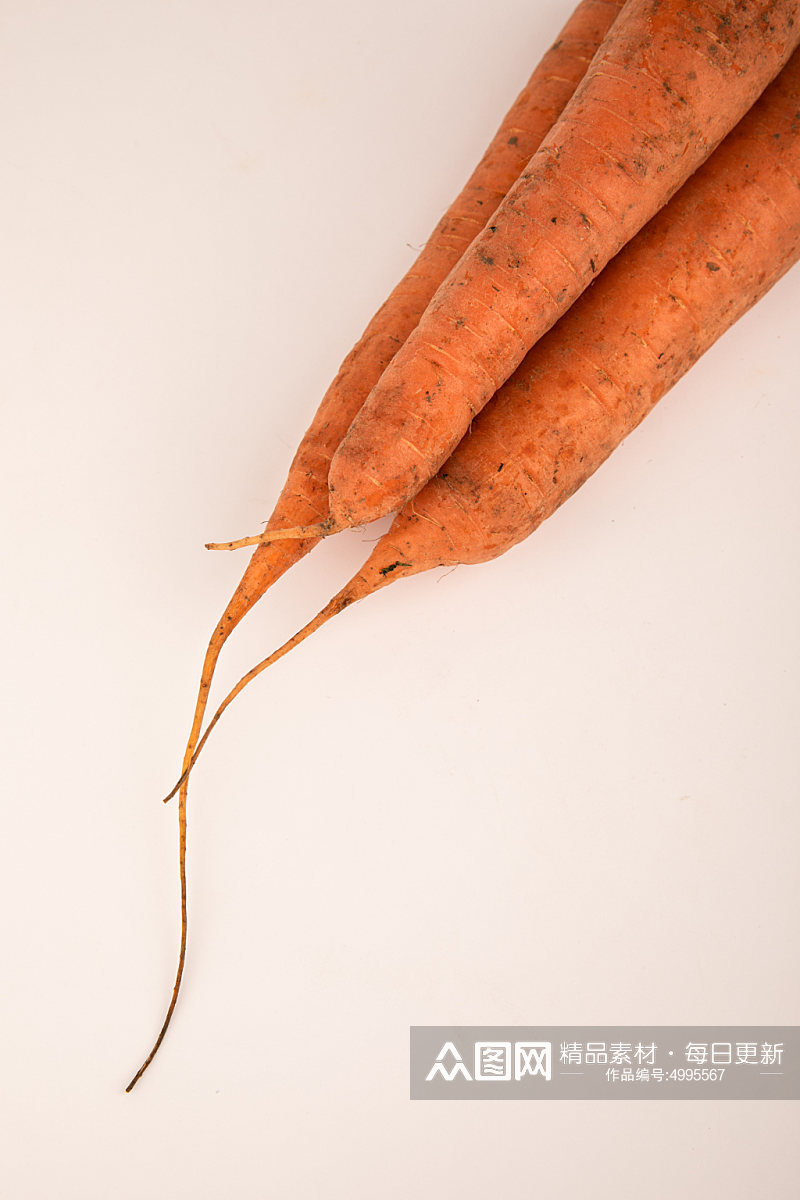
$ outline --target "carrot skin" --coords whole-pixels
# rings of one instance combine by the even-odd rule
[[[656,213],[742,116],[784,64],[800,38],[797,0],[629,0],[565,110],[500,206],[434,296],[425,313],[366,400],[332,460],[329,474],[330,510],[335,529],[364,523],[397,510],[431,477],[454,448],[482,407],[516,368],[532,345],[548,330],[621,247]]]

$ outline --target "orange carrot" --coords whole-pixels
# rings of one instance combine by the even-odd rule
[[[375,316],[342,365],[298,449],[274,511],[265,528],[271,530],[321,520],[328,512],[327,474],[331,457],[363,402],[393,356],[417,322],[434,293],[528,161],[564,107],[621,8],[624,0],[581,0],[553,46],[547,51],[508,113],[462,192],[443,216],[418,258]],[[215,668],[224,643],[235,627],[277,579],[315,545],[319,538],[313,538],[258,547],[214,631],[206,651],[192,725],[184,757],[184,770],[195,752]],[[186,949],[186,880],[185,875],[186,793],[182,792],[179,803],[179,839],[182,921],[178,972],[165,1022],[150,1055],[128,1088],[132,1087],[151,1060],[166,1032],[178,995]]]
[[[529,535],[590,476],[694,362],[800,258],[800,49],[776,80],[711,158],[620,255],[551,331],[536,345],[485,411],[436,477],[399,513],[361,570],[304,629],[246,674],[223,701],[201,739],[194,762],[220,716],[248,683],[343,609],[400,578],[439,566],[484,562],[496,557]]]
[[[344,608],[396,580],[437,566],[491,560],[524,538],[574,492],[708,347],[800,258],[800,51],[709,161],[619,256],[549,334],[532,350],[437,476],[401,511],[362,569],[306,627],[243,677],[218,708],[193,756],[192,765],[221,715],[247,684]]]
[[[328,478],[330,514],[320,525],[271,533],[266,537],[294,537],[333,532],[369,521],[399,509],[431,477],[457,444],[479,411],[539,338],[564,312],[591,280],[706,158],[781,68],[800,39],[799,0],[628,0],[574,96],[509,194],[437,292],[420,321],[371,392],[332,459]]]

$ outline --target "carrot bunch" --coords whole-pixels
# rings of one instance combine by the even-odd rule
[[[390,296],[346,359],[301,444],[265,533],[225,547],[258,543],[241,581],[211,637],[178,785],[181,929],[178,969],[166,1018],[153,1048],[129,1085],[130,1091],[152,1060],[169,1025],[179,992],[186,952],[186,808],[189,773],[214,724],[245,685],[346,606],[403,577],[441,565],[487,561],[523,539],[579,487],[703,352],[800,257],[800,19],[798,0],[626,0],[582,0],[560,37],[533,73],[463,192],[443,217],[413,268]],[[361,570],[304,629],[247,674],[226,697],[200,737],[215,666],[228,635],[270,585],[324,536],[392,512],[398,515]]]

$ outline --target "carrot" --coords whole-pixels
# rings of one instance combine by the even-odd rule
[[[246,674],[222,702],[201,739],[193,763],[222,714],[244,687],[339,612],[398,579],[440,566],[483,562],[495,558],[529,535],[589,477],[701,355],[800,258],[800,49],[776,80],[706,164],[618,257],[551,331],[529,353],[437,475],[401,510],[358,574],[302,630]]]
[[[800,51],[709,161],[631,243],[544,339],[532,350],[436,477],[401,511],[362,569],[306,627],[243,677],[218,708],[194,754],[191,767],[223,712],[248,683],[347,606],[399,579],[437,566],[488,561],[522,540],[577,489],[708,347],[776,282],[800,256]]]
[[[581,0],[513,104],[467,184],[439,222],[421,253],[372,320],[342,365],[301,442],[275,508],[266,525],[267,531],[319,520],[328,514],[327,474],[330,460],[356,413],[400,345],[414,327],[434,293],[529,160],[564,107],[621,8],[624,0]],[[185,770],[195,751],[216,665],[228,636],[270,586],[317,544],[318,537],[258,547],[210,639],[203,663],[197,699],[183,765]],[[180,986],[186,947],[186,880],[185,876],[186,796],[184,791],[179,800],[179,839],[182,921],[178,972],[166,1018],[153,1049],[127,1090],[131,1089],[154,1056],[170,1022]]]
[[[433,298],[420,321],[374,387],[332,459],[328,475],[330,515],[317,525],[268,532],[263,539],[327,534],[372,520],[399,509],[430,478],[458,443],[484,404],[601,269],[668,199],[738,121],[787,60],[800,39],[798,0],[629,0],[574,95],[517,182]]]

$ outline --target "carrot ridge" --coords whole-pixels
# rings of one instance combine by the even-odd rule
[[[186,830],[185,813],[186,797],[182,792],[181,796],[180,843],[180,884],[181,906],[181,935],[177,970],[169,1005],[161,1028],[149,1053],[125,1089],[125,1093],[130,1093],[145,1072],[157,1053],[169,1027],[176,1006],[185,965],[188,927],[187,922],[187,894],[186,871]]]

